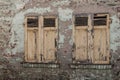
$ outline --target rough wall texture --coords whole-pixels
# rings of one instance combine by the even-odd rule
[[[18,79],[23,80],[28,78],[28,80],[36,79],[41,80],[119,80],[120,78],[120,27],[120,0],[0,0],[0,78],[4,80],[13,79],[17,80]],[[82,70],[84,69],[68,69],[68,66],[65,65],[70,63],[72,58],[71,55],[73,42],[72,39],[72,26],[73,26],[72,22],[72,18],[73,14],[86,13],[101,13],[103,12],[108,12],[111,14],[111,18],[112,22],[110,26],[110,45],[112,58],[111,59],[112,65],[112,69],[110,70],[92,70],[88,69]],[[25,15],[31,13],[36,13],[42,15],[55,15],[59,16],[59,39],[58,41],[59,47],[58,51],[59,59],[62,64],[63,69],[56,69],[36,68],[23,68],[21,64],[24,58],[24,21]]]

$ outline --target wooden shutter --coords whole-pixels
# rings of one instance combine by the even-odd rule
[[[95,14],[93,20],[94,18],[93,22],[94,26],[93,30],[94,28],[94,40],[93,38],[94,45],[94,53],[93,56],[94,54],[94,59],[93,63],[100,64],[105,64],[109,63],[109,54],[110,56],[109,51],[109,14]]]
[[[88,36],[88,31],[87,33],[88,24],[88,16],[83,16],[85,15],[81,16],[83,15],[77,15],[79,16],[76,15],[74,22],[75,20],[75,27],[73,29],[74,34],[75,50],[74,57],[75,61],[82,63],[87,61],[88,59],[87,49],[88,45],[87,46],[88,42],[87,44]]]
[[[38,17],[28,17],[26,18],[25,29],[25,60],[28,62],[36,62],[37,61],[38,47]]]
[[[43,21],[44,19],[43,23],[44,21],[43,25],[44,24],[43,29],[43,33],[44,37],[43,35],[44,42],[43,47],[44,58],[45,62],[54,62],[56,58],[55,54],[56,52],[56,46],[55,42],[56,44],[57,30],[57,19],[53,16],[47,16],[49,17],[44,17]]]
[[[55,17],[45,17],[41,16],[37,17],[33,16],[34,17],[26,17],[25,20],[26,21],[25,24],[25,61],[28,62],[46,62],[44,63],[49,62],[55,62],[56,58],[55,54],[56,52],[56,46],[57,48],[56,44],[57,30],[57,18]]]
[[[73,29],[73,34],[74,38],[73,38],[75,46],[74,51],[73,58],[75,62],[83,63],[87,63],[102,64],[109,64],[109,56],[110,58],[109,50],[110,52],[109,46],[110,48],[109,41],[109,14],[95,14],[93,18],[92,19],[92,15],[88,15],[87,17],[89,18],[86,18],[86,16],[82,16],[80,15],[76,17],[75,16],[74,22],[75,20],[75,25]]]

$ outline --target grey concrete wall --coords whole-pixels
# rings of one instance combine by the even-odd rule
[[[26,78],[34,74],[34,77],[43,77],[45,78],[42,80],[47,80],[49,79],[45,79],[46,75],[50,80],[102,80],[119,80],[120,78],[120,8],[120,1],[118,0],[0,0],[0,71],[0,78],[11,78],[21,78]],[[73,42],[72,39],[72,26],[73,28],[72,19],[74,14],[85,13],[101,13],[108,12],[109,12],[111,17],[112,22],[110,25],[110,46],[111,52],[110,54],[112,55],[111,59],[112,65],[112,69],[110,70],[81,70],[83,69],[72,70],[52,69],[54,70],[48,69],[31,69],[23,68],[20,62],[22,62],[24,58],[24,21],[25,15],[31,13],[35,13],[41,15],[57,15],[59,18],[59,38],[58,42],[59,46],[58,52],[59,58],[62,64],[62,67],[66,67],[66,64],[70,63],[71,61],[72,56],[71,55]],[[64,79],[58,79],[59,77]]]

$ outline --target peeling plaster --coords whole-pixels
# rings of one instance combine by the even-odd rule
[[[60,34],[59,37],[59,47],[60,49],[63,45],[65,38],[65,36]]]
[[[17,10],[18,8],[18,10],[23,8],[25,5],[25,3],[17,3],[15,4],[16,8]]]
[[[115,51],[116,50],[119,45],[120,47],[120,42],[115,42],[116,40],[120,38],[120,21],[117,17],[116,15],[115,15],[111,17],[112,21],[112,24],[110,26],[110,42],[111,44],[110,45],[112,50]]]
[[[9,5],[10,3],[6,1],[0,0],[0,5]]]
[[[73,45],[73,42],[72,37],[69,42],[70,45]]]
[[[73,18],[72,17],[73,10],[68,8],[66,9],[59,8],[58,10],[59,14],[59,17],[61,21],[67,21]]]
[[[70,1],[68,0],[64,0],[60,1],[56,1],[51,4],[55,7],[58,6],[69,5],[70,3]]]
[[[59,42],[60,43],[64,43],[65,36],[64,35],[60,35],[59,39],[60,37]]]
[[[72,29],[73,27],[73,25],[71,25],[67,27],[69,28],[67,29]]]
[[[17,10],[18,10],[22,9],[29,0],[11,0],[11,2],[15,5]]]
[[[14,18],[13,17],[12,26],[12,30],[11,31],[12,35],[10,40],[10,44],[12,44],[16,43],[15,49],[14,47],[11,51],[10,50],[9,52],[7,48],[7,53],[8,51],[9,53],[12,52],[12,54],[16,54],[17,52],[20,53],[24,51],[24,27],[23,23],[24,25],[24,20],[25,16],[23,15],[30,13],[34,13],[43,14],[48,12],[52,12],[51,8],[50,7],[42,8],[38,8],[34,7],[34,8],[26,10],[27,11],[22,11],[16,14]],[[17,40],[17,42],[13,42],[16,40]],[[17,35],[14,34],[15,32],[16,34]]]

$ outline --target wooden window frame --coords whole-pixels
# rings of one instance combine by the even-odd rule
[[[41,16],[37,15],[39,16],[33,15],[28,15],[30,16],[25,16],[25,25],[24,29],[25,33],[25,38],[24,45],[25,43],[24,47],[25,45],[25,50],[24,61],[26,62],[30,62],[27,57],[28,55],[28,40],[27,42],[28,38],[27,39],[28,32],[27,34],[28,30],[32,30],[36,31],[37,29],[38,33],[39,34],[37,35],[41,37],[38,37],[38,41],[38,43],[41,45],[38,45],[38,48],[41,48],[37,50],[39,51],[38,52],[36,56],[38,56],[42,54],[40,53],[44,54],[43,49],[43,47],[39,47],[43,45],[44,41],[43,39],[42,41],[43,37],[43,33],[44,29],[46,31],[47,30],[52,30],[56,31],[56,41],[58,37],[58,17],[57,17],[53,15],[54,16],[49,15],[45,16],[47,15]],[[43,25],[44,18],[55,18],[55,27],[46,27],[44,28],[44,23]],[[28,18],[33,19],[35,18],[38,17],[38,26],[36,27],[32,26],[34,27],[28,27],[27,24],[27,19],[30,19]],[[46,61],[42,61],[41,62],[40,57],[36,59],[39,61],[33,61],[31,62],[33,63],[50,63]],[[57,57],[55,56],[56,59],[55,60],[53,63],[57,63]],[[55,45],[56,50],[55,50],[57,53],[57,48]],[[41,36],[40,35],[42,35],[42,36]],[[55,54],[56,56],[56,53]]]
[[[91,28],[96,29],[106,29],[107,33],[106,31],[107,35],[107,39],[106,37],[107,41],[107,48],[106,46],[107,50],[107,54],[106,52],[107,56],[107,61],[94,61],[94,55],[93,54],[95,53],[91,52],[92,62],[90,63],[84,63],[87,64],[102,64],[100,65],[105,64],[110,64],[110,18],[109,20],[110,16],[108,13],[96,13],[100,16],[105,16],[106,15],[107,16],[106,25],[100,25],[102,26],[98,25],[100,26],[94,26],[93,23],[94,19],[93,21],[93,14],[87,14],[88,16],[88,26],[84,27],[86,26],[77,26],[76,28],[75,23],[75,15],[73,15],[73,21],[72,19],[73,23],[72,22],[73,26],[73,30],[72,28],[73,34],[72,33],[73,37],[73,43],[74,41],[73,48],[73,55],[72,53],[73,59],[73,63],[76,63],[75,59],[74,61],[75,57],[75,46],[76,48],[75,39],[75,29],[81,29],[85,30],[89,32],[90,29],[91,31]],[[90,44],[91,42],[92,41],[88,40],[88,47],[90,46],[89,42]],[[90,35],[89,33],[88,35]],[[88,51],[89,53],[89,50]]]

